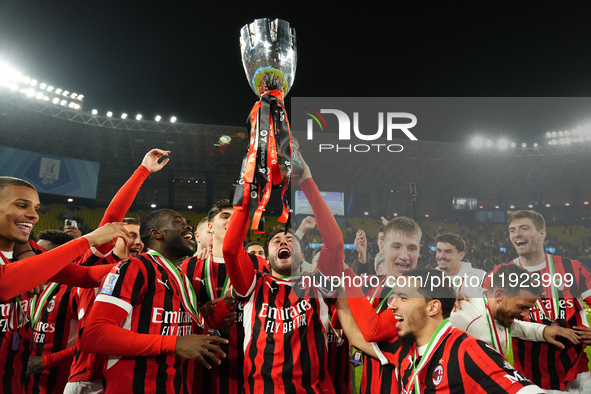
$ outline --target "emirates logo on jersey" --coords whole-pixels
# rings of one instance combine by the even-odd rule
[[[436,367],[433,373],[433,383],[436,387],[437,386],[442,382],[444,374],[444,369],[442,365],[440,365]]]

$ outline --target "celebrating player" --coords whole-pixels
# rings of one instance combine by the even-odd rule
[[[231,218],[223,248],[224,257],[230,278],[238,296],[245,297],[244,312],[245,341],[244,389],[246,393],[275,392],[295,393],[304,390],[315,393],[335,393],[327,369],[327,345],[324,337],[329,328],[327,304],[323,297],[323,289],[307,288],[302,291],[292,291],[292,287],[298,283],[298,277],[292,277],[292,272],[299,272],[299,266],[303,260],[299,240],[290,233],[280,231],[270,235],[268,252],[271,275],[256,272],[249,256],[242,246],[248,230],[248,206],[238,207]],[[302,159],[303,175],[293,180],[301,187],[312,207],[318,228],[324,241],[318,264],[318,272],[322,275],[338,275],[341,271],[343,256],[343,241],[341,232],[330,210],[322,198],[311,176],[310,169]]]

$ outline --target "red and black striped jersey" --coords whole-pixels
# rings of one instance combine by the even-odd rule
[[[549,325],[553,324],[553,305],[559,305],[559,317],[554,323],[560,326],[570,328],[577,326],[588,326],[586,311],[584,304],[591,305],[591,272],[579,262],[558,256],[552,256],[556,273],[552,273],[546,262],[534,267],[522,266],[533,275],[544,277],[559,275],[563,280],[563,286],[544,286],[545,295],[530,311],[529,321]],[[560,341],[565,345],[565,349],[543,342],[532,342],[514,338],[512,339],[515,367],[534,383],[545,389],[564,390],[567,382],[575,379],[579,373],[588,371],[588,359],[582,343],[575,345],[568,341]],[[490,285],[491,274],[487,274],[483,287],[487,289]],[[558,289],[558,303],[554,303],[553,289]],[[571,274],[575,280],[570,287],[564,279],[569,279]],[[500,268],[500,264],[493,269],[493,273]],[[511,263],[519,263],[518,258]]]
[[[245,354],[244,376],[246,393],[269,393],[278,392],[295,393],[304,392],[322,394],[334,393],[327,366],[328,361],[326,335],[329,325],[328,303],[317,290],[306,289],[304,295],[292,290],[293,282],[257,272],[244,304]]]
[[[237,302],[233,305],[237,313],[236,324],[225,327],[221,327],[219,331],[221,336],[229,340],[229,344],[219,344],[220,348],[226,353],[226,357],[221,359],[221,365],[212,364],[211,369],[206,369],[198,362],[189,361],[189,368],[194,368],[193,391],[203,393],[222,393],[237,394],[242,392],[244,382],[243,377],[244,353],[243,345],[244,339],[244,329],[242,324],[243,314],[242,305]],[[211,264],[206,264],[207,259],[203,260],[192,257],[184,261],[180,267],[191,281],[198,300],[198,308],[210,300],[221,297],[223,289],[228,289],[230,285],[226,270],[223,258],[216,258],[210,257]],[[267,262],[262,258],[250,255],[256,270],[262,270],[267,269]]]
[[[77,337],[75,343],[74,357],[70,370],[68,382],[95,380],[101,380],[103,376],[103,370],[106,360],[106,356],[101,354],[82,352],[80,345],[80,339],[84,329],[88,316],[92,309],[99,288],[93,288],[85,289],[77,287],[74,295],[77,308]],[[110,251],[104,254],[92,247],[77,261],[79,265],[90,266],[118,263],[119,259]]]
[[[29,318],[30,300],[26,294],[19,296],[7,301],[0,302],[0,393],[18,393],[26,391],[26,368],[32,347],[32,331]],[[0,251],[0,264],[11,264],[11,261]]]
[[[376,359],[364,353],[363,358],[363,367],[360,389],[360,394],[377,394],[385,392],[395,392],[397,389],[397,383],[393,376],[393,369],[391,365],[383,365]],[[382,288],[386,276],[382,276],[379,281],[380,285],[376,288],[368,288],[364,289],[367,298],[371,303],[372,307],[377,310],[376,312],[380,314],[385,313],[392,313],[388,308],[389,301],[383,298],[390,297],[392,288],[385,285]],[[397,338],[396,330],[393,330],[391,342]]]
[[[112,269],[108,276],[103,280],[100,293],[96,298],[95,302],[111,303],[128,312],[128,316],[121,327],[137,333],[167,336],[184,336],[192,334],[192,318],[182,305],[180,293],[176,286],[174,279],[169,277],[165,269],[154,261],[150,255],[144,253],[135,258],[123,261]],[[180,393],[183,387],[183,372],[187,370],[182,365],[187,363],[173,353],[151,356],[123,357],[109,356],[104,371],[104,383],[105,393]]]
[[[453,328],[433,353],[429,363],[423,367],[417,375],[421,393],[447,393],[451,394],[464,393],[474,394],[479,393],[513,393],[526,394],[533,393],[538,394],[542,392],[537,386],[533,384],[517,371],[495,350],[487,344],[458,329]],[[392,363],[398,391],[391,391],[402,393],[415,393],[416,389],[411,383],[412,376],[419,359],[415,359],[415,345],[411,346],[405,344],[400,339],[392,342],[384,341],[374,345],[382,364]]]
[[[37,299],[34,310],[30,311],[33,324],[33,350],[31,356],[44,356],[61,351],[73,346],[76,340],[77,316],[77,306],[74,297],[77,288],[70,286],[50,283]],[[27,392],[31,394],[46,393],[60,393],[64,390],[70,371],[71,357],[67,357],[62,363],[45,369],[40,373],[30,377]]]
[[[350,345],[344,333],[344,330],[340,328],[335,305],[331,305],[332,317],[332,325],[327,332],[328,354],[328,372],[336,394],[352,394],[351,384]]]

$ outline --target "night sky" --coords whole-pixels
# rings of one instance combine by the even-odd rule
[[[340,1],[336,7],[320,7],[319,3],[284,2],[250,3],[238,8],[231,2],[209,2],[149,1],[5,1],[0,2],[0,60],[39,81],[85,95],[84,110],[98,109],[102,114],[111,109],[116,116],[126,111],[131,117],[140,112],[147,120],[159,114],[166,119],[173,115],[183,122],[242,126],[251,107],[257,99],[246,81],[239,50],[239,32],[241,27],[257,18],[268,17],[286,19],[297,32],[298,48],[298,67],[294,86],[288,96],[395,97],[514,97],[591,96],[591,56],[590,9],[545,8],[533,3],[500,6],[496,3],[473,3],[464,7],[441,1],[435,6],[418,8],[405,2],[389,2],[387,7],[370,2],[356,2],[353,8]],[[468,135],[457,133],[446,135],[424,135],[422,139],[462,142]],[[525,139],[548,130],[530,130]]]

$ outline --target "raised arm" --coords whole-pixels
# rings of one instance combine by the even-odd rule
[[[225,263],[227,268],[227,272],[233,287],[237,293],[242,296],[246,296],[254,281],[255,281],[256,273],[252,261],[243,246],[248,230],[249,215],[248,206],[244,206],[236,208],[229,222],[223,244],[223,254]]]
[[[346,294],[351,312],[364,338],[368,342],[379,342],[391,339],[397,335],[397,331],[392,329],[398,321],[391,311],[387,310],[381,313],[377,313],[374,306],[370,303],[363,292],[359,287],[353,286],[355,275],[349,267],[344,272],[346,276],[351,280],[345,280],[345,284]]]
[[[379,358],[372,344],[365,340],[351,312],[347,298],[346,299],[342,293],[342,297],[337,300],[336,305],[339,322],[345,333],[345,334],[351,345],[369,355],[375,358]]]
[[[131,206],[138,192],[146,178],[151,174],[156,172],[163,168],[168,163],[169,159],[167,158],[160,163],[158,162],[160,158],[167,156],[171,152],[158,149],[153,149],[145,155],[142,163],[126,183],[121,188],[112,200],[103,217],[100,226],[112,222],[120,222],[124,217]]]
[[[18,261],[0,266],[0,301],[7,301],[55,277],[61,270],[66,269],[66,275],[72,268],[70,263],[92,246],[98,246],[118,237],[123,237],[129,242],[131,238],[121,223],[112,223],[82,237],[71,241],[48,252],[44,253]],[[67,280],[60,283],[70,284]]]
[[[304,171],[301,177],[294,180],[302,189],[312,208],[318,229],[322,237],[323,243],[318,262],[318,268],[323,275],[328,276],[338,276],[342,271],[342,266],[344,250],[344,244],[341,231],[330,209],[322,197],[317,187],[312,178],[310,169],[300,155],[302,165]]]

